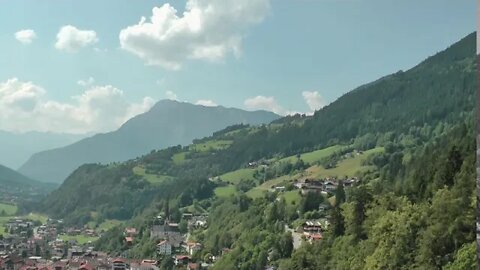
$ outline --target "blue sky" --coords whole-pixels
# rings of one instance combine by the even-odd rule
[[[205,23],[192,32],[180,27],[186,1],[170,1],[172,7],[177,10],[176,17],[162,24],[139,25],[142,15],[148,24],[154,7],[161,7],[169,1],[133,0],[73,0],[54,1],[15,0],[0,2],[0,110],[5,117],[0,122],[0,129],[21,132],[31,130],[79,133],[113,130],[127,118],[148,108],[156,100],[175,97],[180,100],[195,103],[199,100],[224,106],[251,109],[269,109],[284,114],[291,112],[309,112],[333,101],[344,93],[360,85],[401,69],[408,69],[427,57],[443,49],[476,29],[476,1],[427,0],[423,1],[364,0],[302,0],[294,1],[272,0],[229,1],[223,0],[189,0],[201,12],[198,18]],[[169,25],[177,22],[177,36],[162,41],[145,38],[157,31],[156,27]],[[58,45],[58,32],[66,24],[75,28],[65,31],[62,45]],[[24,39],[15,37],[16,32],[29,29],[34,30],[35,37],[28,33]],[[119,38],[121,30],[136,26],[126,31],[122,43]],[[68,40],[78,33],[83,40]],[[214,8],[212,13],[208,13],[207,3]],[[232,5],[231,11],[224,3]],[[230,14],[237,7],[239,12]],[[164,7],[163,11],[173,11]]]

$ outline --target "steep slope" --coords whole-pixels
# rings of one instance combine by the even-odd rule
[[[69,145],[86,137],[87,135],[64,134],[50,133],[36,132],[20,133],[22,134],[8,132],[0,130],[0,164],[16,169],[26,162],[33,154],[43,151]]]
[[[32,156],[29,161],[22,166],[19,171],[27,176],[43,181],[60,183],[74,170],[81,165],[87,163],[106,163],[124,161],[141,155],[155,149],[159,149],[170,146],[188,144],[194,139],[209,135],[215,131],[230,125],[242,123],[255,125],[271,122],[279,117],[275,114],[263,111],[249,112],[243,110],[220,107],[206,107],[168,100],[164,100],[159,102],[148,112],[131,119],[116,131],[104,134],[99,134],[65,147],[38,153]]]
[[[430,58],[411,70],[391,75],[350,92],[317,113],[311,118],[305,117],[291,121],[279,121],[265,127],[247,127],[241,126],[231,127],[208,138],[196,140],[197,144],[213,144],[210,142],[229,141],[228,147],[202,151],[191,151],[199,147],[174,147],[159,151],[155,151],[138,159],[116,166],[83,166],[67,179],[60,189],[47,198],[40,207],[50,214],[62,217],[76,215],[88,220],[91,211],[103,212],[106,217],[111,217],[108,208],[118,209],[124,206],[121,202],[115,201],[110,203],[100,191],[117,190],[120,182],[126,188],[108,196],[122,198],[128,193],[149,191],[151,187],[145,183],[145,173],[157,175],[169,179],[156,185],[157,199],[180,196],[182,201],[189,202],[211,193],[208,178],[241,168],[251,161],[306,152],[336,144],[355,144],[361,149],[392,141],[411,147],[424,144],[436,136],[445,132],[454,124],[462,123],[472,116],[475,104],[474,94],[476,89],[475,37],[473,33],[446,50]],[[128,211],[128,216],[138,213],[147,202],[143,202],[136,210],[134,205]],[[146,169],[143,175],[132,173],[132,169],[142,167]],[[112,177],[93,177],[96,175],[112,175]],[[84,194],[89,194],[89,199],[85,201]],[[139,198],[133,198],[128,201],[135,201]]]
[[[231,170],[248,161],[272,156],[279,153],[290,155],[339,143],[346,143],[361,136],[363,140],[377,140],[379,135],[388,132],[393,136],[416,129],[421,133],[421,129],[428,125],[432,129],[441,127],[443,123],[455,123],[464,119],[466,114],[471,113],[475,105],[476,77],[476,62],[475,58],[476,44],[475,33],[472,33],[447,49],[427,59],[415,67],[405,72],[401,71],[360,87],[348,93],[329,105],[316,112],[312,118],[306,119],[302,125],[288,124],[275,132],[268,132],[264,130],[235,142],[224,155],[218,155],[218,160],[225,168]]]
[[[0,165],[0,184],[6,186],[10,186],[33,185],[37,184],[37,182],[13,170],[9,168],[2,165]]]
[[[40,182],[29,178],[21,174],[14,170],[0,164],[0,193],[3,191],[11,191],[13,190],[18,191],[35,190],[41,193],[45,194],[56,188],[57,186],[56,184]]]

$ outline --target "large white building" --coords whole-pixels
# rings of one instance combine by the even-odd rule
[[[170,243],[166,240],[162,240],[157,246],[157,253],[161,255],[171,255],[172,253],[172,247]]]

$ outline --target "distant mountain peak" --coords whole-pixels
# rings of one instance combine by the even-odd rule
[[[236,124],[247,124],[256,125],[269,123],[281,117],[268,111],[249,111],[233,108],[200,106],[186,102],[165,99],[159,101],[147,112],[136,116],[124,123],[118,130],[103,134],[98,134],[62,148],[41,152],[34,155],[20,168],[20,172],[35,179],[50,182],[61,182],[72,172],[81,165],[87,163],[107,163],[128,160],[144,154],[156,149],[161,149],[169,146],[190,144],[193,140],[208,136],[228,126]]]

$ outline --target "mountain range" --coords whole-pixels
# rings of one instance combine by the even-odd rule
[[[75,226],[117,220],[122,223],[101,236],[94,248],[116,255],[127,253],[134,258],[155,257],[157,242],[147,234],[135,240],[133,245],[123,241],[125,228],[133,227],[147,232],[161,214],[177,224],[185,233],[189,232],[186,214],[204,216],[208,212],[208,229],[195,229],[192,234],[203,246],[197,258],[221,255],[211,269],[260,269],[265,269],[268,263],[283,269],[476,269],[475,214],[476,196],[475,189],[474,120],[476,81],[475,34],[471,34],[445,50],[427,59],[410,70],[397,72],[353,90],[309,117],[298,115],[279,119],[267,125],[257,126],[234,125],[213,133],[210,137],[198,138],[189,146],[175,146],[153,151],[126,162],[107,165],[87,164],[80,167],[66,179],[60,187],[31,208]],[[305,234],[289,228],[308,226],[307,220],[316,220],[322,225],[320,240],[302,241],[295,250],[294,237],[303,238]],[[319,192],[319,184],[308,187],[312,182],[327,183],[326,178],[337,184],[336,189]],[[302,183],[301,190],[293,183]]]
[[[25,175],[41,181],[61,183],[71,172],[81,165],[87,163],[108,163],[125,161],[137,157],[150,151],[176,145],[183,145],[191,143],[193,139],[205,137],[218,130],[234,124],[245,124],[256,125],[268,123],[279,118],[276,114],[265,111],[257,111],[251,112],[233,108],[217,107],[208,107],[170,100],[161,100],[147,112],[131,119],[115,131],[86,138],[67,146],[34,154],[18,171]]]
[[[195,192],[185,191],[200,179],[214,177],[247,166],[249,162],[256,160],[268,160],[280,156],[292,156],[313,151],[335,145],[355,145],[360,149],[367,149],[391,141],[398,141],[409,147],[420,145],[435,136],[448,131],[452,125],[460,124],[469,120],[475,105],[474,95],[476,88],[475,35],[471,34],[449,48],[429,58],[410,70],[389,75],[376,81],[353,90],[319,111],[312,117],[297,116],[283,118],[261,127],[251,127],[239,126],[215,132],[213,136],[195,140],[195,144],[189,147],[174,147],[157,151],[145,150],[137,155],[146,154],[137,159],[114,166],[86,165],[79,168],[53,193],[45,200],[43,210],[52,215],[60,216],[75,211],[83,214],[102,209],[106,212],[110,209],[127,208],[124,204],[125,200],[115,199],[131,195],[131,215],[134,209],[146,204],[146,198],[166,192],[165,196],[174,196],[175,192],[189,194]],[[140,175],[156,175],[164,177],[153,177],[163,185],[151,187],[145,184],[134,185],[140,172],[131,170],[136,167],[145,169]],[[192,105],[164,101],[151,112],[138,117],[151,118],[159,109],[173,110],[179,106],[204,111]],[[140,124],[149,122],[133,120],[125,125],[130,129],[138,130]],[[74,193],[80,189],[91,195],[89,201],[84,201],[83,195]],[[208,151],[197,151],[202,145],[219,145]],[[228,142],[224,148],[217,142]],[[111,199],[105,200],[107,190]],[[173,182],[162,180],[175,178]],[[169,128],[175,131],[175,125]],[[53,162],[62,162],[59,158]],[[113,190],[119,190],[116,196]],[[170,108],[162,105],[167,103]],[[101,207],[100,202],[106,205]]]
[[[81,135],[71,134],[64,134],[45,132],[14,133],[0,130],[0,163],[11,168],[17,169],[29,159],[35,153],[68,145],[88,136],[88,134]]]
[[[6,166],[0,165],[0,195],[5,192],[10,195],[15,194],[23,194],[23,196],[31,196],[33,191],[36,195],[41,194],[41,195],[46,194],[58,187],[58,184],[40,182],[29,178]],[[28,200],[32,198],[25,197],[21,200]]]

